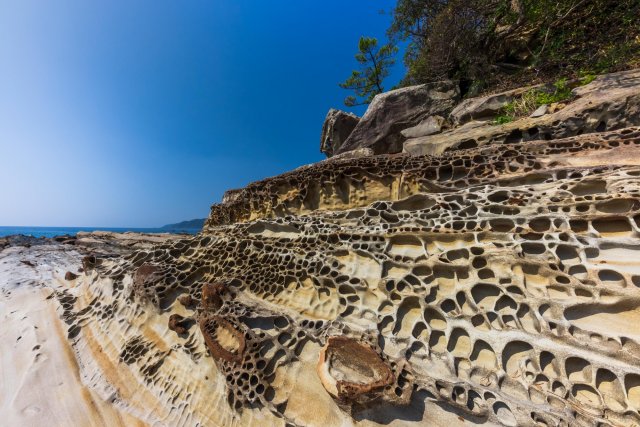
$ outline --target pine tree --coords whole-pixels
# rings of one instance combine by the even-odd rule
[[[390,68],[394,65],[395,61],[394,57],[398,50],[397,47],[391,44],[387,44],[378,48],[378,39],[362,36],[359,41],[359,51],[355,56],[356,60],[361,64],[360,70],[354,70],[349,78],[345,82],[338,84],[342,88],[356,91],[354,96],[352,95],[345,98],[344,102],[346,106],[351,106],[362,105],[370,103],[376,95],[384,91],[382,84],[384,79],[390,74]]]

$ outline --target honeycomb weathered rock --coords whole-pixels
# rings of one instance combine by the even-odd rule
[[[554,140],[498,145],[448,152],[440,156],[381,156],[329,161],[254,184],[215,207],[201,235],[135,252],[125,258],[86,262],[94,270],[78,280],[72,294],[59,294],[86,382],[148,423],[170,425],[315,425],[376,424],[549,426],[637,425],[640,421],[640,150],[640,128]],[[171,315],[194,319],[200,325],[179,335],[167,330]]]

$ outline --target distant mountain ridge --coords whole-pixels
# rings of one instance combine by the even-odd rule
[[[198,230],[202,229],[203,225],[204,225],[205,219],[193,219],[191,220],[183,221],[178,223],[172,224],[168,224],[161,227],[161,229],[168,230]]]

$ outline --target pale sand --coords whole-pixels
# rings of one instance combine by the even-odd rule
[[[67,337],[67,327],[60,319],[56,309],[58,305],[56,298],[47,299],[55,288],[71,287],[74,283],[63,280],[66,271],[77,271],[81,256],[75,251],[59,245],[54,246],[12,247],[0,252],[0,318],[3,324],[0,333],[0,426],[141,426],[146,424],[101,399],[91,390],[82,384],[76,359]],[[25,264],[20,261],[32,262],[34,267]]]

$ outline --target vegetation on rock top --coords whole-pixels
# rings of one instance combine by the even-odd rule
[[[395,61],[394,56],[399,49],[395,45],[389,44],[379,47],[377,38],[361,37],[359,41],[359,51],[355,56],[356,60],[361,64],[361,70],[354,70],[349,78],[345,82],[338,84],[341,88],[354,90],[356,96],[350,96],[346,97],[344,103],[348,106],[362,105],[370,103],[376,95],[384,91],[383,85],[383,81],[389,74],[389,68],[394,65]]]
[[[640,27],[637,20],[640,15],[640,0],[399,0],[392,12],[392,23],[387,32],[391,43],[385,46],[387,54],[393,51],[392,45],[403,42],[408,44],[403,58],[407,73],[399,85],[405,86],[446,79],[459,80],[463,94],[472,97],[482,92],[499,91],[534,83],[552,82],[560,77],[574,79],[631,68],[640,65]],[[363,102],[370,102],[373,96],[368,93]],[[372,61],[366,61],[368,67],[377,68]],[[387,74],[379,72],[378,77],[384,78]],[[351,85],[340,85],[349,89]]]

